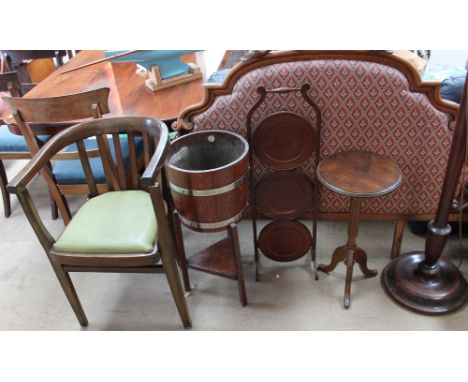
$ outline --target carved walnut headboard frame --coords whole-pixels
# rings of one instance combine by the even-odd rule
[[[458,104],[440,99],[440,82],[422,82],[419,74],[410,63],[385,51],[288,51],[269,53],[263,57],[241,62],[230,71],[223,84],[205,85],[205,101],[185,109],[177,120],[176,129],[182,133],[189,131],[216,128],[227,129],[245,135],[246,123],[245,112],[256,99],[258,86],[275,87],[286,86],[293,87],[306,82],[311,84],[310,96],[321,108],[323,115],[322,140],[323,144],[321,155],[325,156],[347,149],[358,149],[371,150],[394,158],[400,166],[404,174],[404,180],[400,189],[388,196],[363,202],[363,212],[371,218],[386,219],[427,219],[435,212],[443,180],[453,129],[452,125],[458,110]],[[321,193],[320,211],[329,216],[341,215],[349,210],[347,200],[322,188]],[[291,96],[278,104],[274,103],[259,112],[254,121],[257,124],[274,110],[288,110],[307,117],[307,110]],[[258,179],[263,175],[262,169],[253,169]]]

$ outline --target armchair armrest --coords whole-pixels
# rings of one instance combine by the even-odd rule
[[[33,158],[14,178],[8,183],[7,188],[8,192],[14,194],[18,196],[27,186],[32,179],[37,175],[41,167],[37,163],[37,158],[33,157]]]
[[[163,166],[169,150],[168,130],[165,128],[161,130],[161,136],[155,151],[148,164],[141,178],[141,184],[146,187],[153,186],[157,181],[157,177],[161,170]]]
[[[50,175],[49,173],[49,169],[45,167],[49,161],[50,157],[54,155],[52,149],[47,150],[45,146],[40,149],[22,170],[11,180],[7,186],[8,192],[16,194],[16,195],[32,227],[42,246],[47,253],[52,247],[55,241],[55,240],[45,226],[29,193],[28,189],[26,188],[30,181],[40,172],[45,173],[46,176]],[[49,142],[45,145],[49,146]]]
[[[17,194],[18,199],[30,223],[40,242],[47,254],[54,244],[55,240],[45,226],[43,222],[38,213],[37,209],[34,204],[28,190],[25,188],[20,191]]]
[[[57,142],[56,135],[42,147],[32,158],[27,164],[7,185],[7,190],[11,193],[18,195],[19,192],[24,189],[35,176],[40,172],[49,172],[46,166],[50,161],[60,151],[61,147],[55,143]],[[51,175],[50,173],[45,175]]]

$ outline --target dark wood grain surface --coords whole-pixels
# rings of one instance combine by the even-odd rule
[[[197,80],[157,92],[153,92],[146,87],[144,83],[145,78],[136,73],[136,63],[113,63],[105,62],[65,74],[60,74],[64,71],[105,57],[103,51],[81,51],[71,60],[44,80],[28,93],[25,97],[30,98],[42,98],[60,96],[106,87],[110,88],[109,106],[111,111],[109,116],[118,116],[123,115],[155,117],[164,120],[175,119],[184,108],[202,101],[204,96],[203,79]],[[204,73],[204,67],[203,52],[185,55],[182,60],[186,62],[193,62],[198,64]],[[4,116],[6,121],[13,122],[6,112]]]
[[[255,155],[263,162],[269,166],[277,170],[288,170],[296,168],[311,156],[317,146],[315,129],[303,118],[292,113],[284,112],[279,112],[264,119],[255,130],[252,142]]]
[[[402,181],[402,174],[400,169],[393,159],[370,152],[353,150],[335,154],[322,160],[317,169],[317,175],[319,179],[325,186],[338,193],[345,195],[357,197],[373,197],[386,194],[396,189]]]
[[[255,191],[255,200],[258,210],[266,216],[272,219],[285,220],[289,220],[298,218],[305,214],[312,206],[314,193],[312,183],[305,174],[285,171],[281,171],[267,175],[261,180]]]
[[[232,246],[230,238],[226,237],[212,245],[194,254],[188,258],[188,266],[193,269],[199,270],[205,272],[218,276],[225,277],[236,280],[237,278],[237,272],[234,258],[232,252]]]
[[[293,261],[302,257],[308,252],[312,244],[311,234],[306,226],[300,222],[296,221],[275,221],[270,223],[262,229],[258,239],[260,249],[265,256],[273,260],[281,262]]]

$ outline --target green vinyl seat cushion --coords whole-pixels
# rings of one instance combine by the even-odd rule
[[[149,193],[139,190],[129,190],[104,193],[89,200],[79,209],[56,242],[54,248],[56,252],[63,252],[97,254],[152,253],[157,237],[157,224],[153,206]]]

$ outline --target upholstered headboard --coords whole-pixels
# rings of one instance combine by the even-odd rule
[[[222,85],[211,85],[206,87],[206,96],[204,102],[185,110],[178,119],[177,128],[181,130],[226,129],[246,136],[246,114],[258,98],[257,87],[262,86],[268,89],[283,87],[299,87],[306,82],[312,86],[308,94],[321,110],[322,118],[322,157],[341,151],[353,149],[369,150],[395,159],[404,173],[403,183],[397,191],[385,197],[366,200],[363,204],[363,213],[383,215],[400,215],[411,216],[433,214],[437,207],[452,137],[451,123],[456,116],[457,105],[440,99],[438,83],[422,83],[418,73],[404,60],[384,52],[350,51],[296,51],[271,53],[260,59],[245,62],[235,66]],[[283,110],[298,114],[313,121],[313,111],[298,93],[270,94],[262,106],[253,116],[254,128],[269,114]],[[349,208],[347,199],[322,187],[320,194],[320,211],[328,213],[347,212]],[[257,161],[253,170],[256,181],[269,171]],[[301,167],[313,177],[313,172],[308,161]]]

